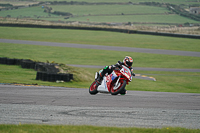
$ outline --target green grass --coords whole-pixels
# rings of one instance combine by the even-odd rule
[[[57,11],[68,12],[72,13],[73,15],[77,15],[80,17],[74,17],[67,20],[72,21],[88,21],[89,18],[89,22],[119,22],[117,23],[124,22],[145,22],[164,23],[187,23],[185,22],[194,23],[198,23],[198,21],[196,21],[177,15],[124,15],[114,16],[116,15],[110,16],[88,16],[82,17],[80,16],[84,15],[111,14],[134,14],[141,13],[145,14],[152,13],[164,13],[169,12],[169,10],[165,8],[161,7],[150,6],[140,5],[52,5],[53,11]]]
[[[78,82],[76,81],[64,83],[48,82],[47,82],[39,80],[36,80],[36,71],[32,69],[24,69],[20,67],[22,66],[4,65],[0,64],[0,75],[1,73],[0,79],[0,83],[4,83],[19,84],[37,85],[43,86],[56,86],[63,87],[84,88],[88,88],[89,85],[91,81],[91,78],[94,77],[91,73],[87,72],[87,70],[79,68],[76,68],[76,72],[77,71],[82,75],[83,72],[87,77],[89,79],[81,79],[83,80]],[[76,75],[78,75],[75,72],[75,77],[77,81],[77,79]]]
[[[65,19],[64,20],[65,16],[61,16],[45,13],[43,8],[40,6],[36,7],[31,7],[14,10],[11,10],[1,11],[0,14],[1,17],[5,17],[8,15],[15,18],[17,17],[21,18],[24,17],[28,17],[36,19],[38,19],[38,16],[40,20],[59,21],[57,20],[66,21],[86,21],[93,22],[111,22],[115,23],[130,22],[139,22],[160,23],[176,23],[183,24],[188,22],[191,23],[199,23],[199,22],[188,18],[177,15],[133,15],[103,16],[94,16],[76,17]],[[142,14],[149,13],[163,13],[170,12],[167,8],[161,7],[152,6],[138,5],[51,5],[49,6],[53,8],[53,11],[57,11],[68,12],[73,13],[71,14],[80,16],[84,15],[87,15],[92,14],[90,15],[103,14],[127,14],[144,13]]]
[[[156,81],[139,79],[133,78],[132,82],[128,85],[126,87],[127,90],[142,91],[146,91],[165,92],[173,92],[192,93],[200,93],[199,86],[200,88],[200,82],[199,84],[200,77],[200,73],[196,72],[172,72],[154,71],[146,71],[136,70],[138,71],[133,71],[137,74],[146,75],[144,76],[152,77],[156,78]],[[94,69],[89,68],[85,69],[90,72],[90,73],[94,75],[95,72],[99,70],[99,69],[92,68]]]
[[[188,22],[191,23],[197,23],[199,22],[188,18],[177,15],[122,15],[120,16],[94,16],[76,17],[68,19],[70,21],[84,21],[86,22],[88,18],[89,20],[89,22],[110,22],[114,23],[127,22],[144,22],[161,23],[176,23],[183,24]]]
[[[146,76],[150,76],[156,78],[156,82],[155,82],[148,80],[133,80],[132,85],[133,86],[127,86],[127,89],[130,90],[136,90],[141,91],[141,88],[145,89],[142,91],[147,91],[166,92],[174,92],[193,93],[198,93],[200,92],[199,89],[200,85],[199,83],[200,77],[200,73],[179,72],[166,72],[144,71],[135,71],[138,73],[142,74],[142,76],[144,72],[144,75],[147,74]]]
[[[122,61],[125,56],[128,55],[134,58],[134,67],[145,67],[166,68],[190,68],[199,69],[200,67],[199,65],[200,63],[199,57],[179,56],[170,55],[150,54],[131,52],[121,52],[115,51],[101,50],[91,49],[71,48],[63,47],[43,46],[39,46],[22,44],[18,44],[0,43],[0,57],[18,58],[21,59],[25,58],[29,59],[38,60],[45,62],[46,60],[53,61],[60,63],[69,64],[90,65],[108,65],[115,64],[118,60]]]
[[[12,17],[16,17],[14,18],[20,17],[18,18],[23,17],[27,17],[36,18],[40,16],[41,17],[49,17],[48,14],[49,13],[45,13],[43,8],[40,6],[36,7],[30,7],[18,9],[12,10],[0,11],[0,16],[3,17],[7,17],[5,16],[9,15]],[[57,15],[51,15],[53,17]]]
[[[0,38],[8,39],[25,40],[26,40],[53,42],[69,43],[86,44],[96,45],[113,46],[129,47],[144,48],[159,49],[174,50],[189,51],[193,51],[200,52],[200,47],[199,43],[200,43],[199,39],[178,38],[172,37],[157,36],[149,35],[128,34],[112,32],[98,31],[76,30],[60,29],[56,29],[32,28],[28,28],[8,27],[0,27]]]
[[[9,2],[6,0],[1,0],[0,3],[1,4],[8,4],[8,3],[14,6],[24,5],[28,6],[29,5],[40,3],[39,2],[27,1],[9,1]]]
[[[145,2],[150,2],[149,0],[141,0],[143,1],[139,0],[122,0],[124,1],[120,0],[70,0],[73,1],[83,2],[81,1],[88,2],[94,2],[92,3],[97,2],[128,2],[130,1],[134,3]],[[194,2],[194,0],[189,0],[185,1],[181,0],[162,0],[164,1],[158,0],[151,0],[151,2],[160,2],[160,3],[163,2],[167,3],[180,4],[199,4],[199,2]],[[41,1],[48,1],[46,0],[34,0],[38,2]],[[56,1],[54,0],[47,0],[50,1]],[[56,0],[59,1],[64,1],[62,0]]]
[[[200,88],[200,82],[199,84],[200,77],[200,73],[190,72],[169,72],[149,71],[133,71],[137,74],[147,75],[147,76],[156,78],[156,82],[154,81],[149,80],[137,79],[133,78],[133,80],[130,84],[125,87],[128,91],[132,90],[145,91],[168,92],[172,92],[193,93],[200,93],[199,86]],[[96,68],[73,68],[80,73],[79,78],[86,79],[81,81],[77,80],[80,82],[74,82],[59,83],[36,80],[36,71],[35,71],[31,69],[23,69],[19,66],[5,65],[0,65],[0,83],[14,83],[29,84],[33,84],[49,86],[71,87],[76,88],[89,88],[90,85],[93,81],[94,75],[96,71],[100,70]],[[74,77],[74,79],[78,77],[77,73]]]
[[[72,13],[74,15],[86,15],[91,14],[89,15],[104,14],[122,14],[120,13],[128,14],[145,13],[163,13],[168,12],[170,11],[165,8],[161,7],[150,6],[140,5],[51,5],[50,7],[54,8],[53,9],[53,11],[69,12]]]
[[[21,125],[0,125],[0,132],[3,133],[15,132],[16,133],[33,133],[31,132],[38,133],[79,133],[120,133],[162,133],[175,133],[173,132],[180,133],[199,133],[200,131],[199,129],[190,129],[175,127],[156,128],[138,128],[132,127],[126,128],[110,127],[106,127],[88,126],[84,126],[60,125],[31,125],[29,124],[23,125],[19,124]]]

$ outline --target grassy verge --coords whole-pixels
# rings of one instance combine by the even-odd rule
[[[92,80],[93,76],[91,78],[90,73],[85,72],[84,74],[88,77],[85,79],[81,79],[77,78],[77,73],[72,73],[75,74],[76,81],[63,83],[49,82],[38,80],[36,80],[36,71],[31,69],[25,69],[21,68],[21,66],[2,65],[0,63],[0,75],[1,73],[0,79],[0,83],[4,83],[21,84],[31,85],[48,86],[55,86],[64,87],[83,88],[87,88]],[[84,69],[79,68],[78,67],[76,71],[79,73],[81,73],[81,76],[79,75],[81,77],[83,75]]]
[[[133,128],[135,127],[129,128],[125,128],[109,127],[105,127],[87,126],[73,126],[67,125],[69,126],[62,125],[58,125],[54,126],[50,125],[0,125],[0,132],[3,133],[13,132],[18,133],[27,133],[31,132],[38,133],[76,133],[98,133],[111,133],[109,132],[116,133],[153,133],[161,133],[159,132],[166,133],[175,133],[173,132],[180,133],[199,133],[200,131],[199,129],[194,129],[176,128],[169,127],[163,128]]]
[[[144,91],[166,92],[174,92],[193,93],[200,93],[199,89],[200,85],[199,81],[200,79],[200,73],[196,72],[172,72],[154,71],[142,71],[136,70],[138,71],[133,71],[137,74],[145,75],[147,76],[156,78],[156,83],[155,81],[133,78],[132,82],[128,85],[126,87],[127,90]],[[94,76],[94,73],[99,70],[97,69],[86,68],[88,69],[85,69],[93,73]]]
[[[147,80],[133,78],[133,81],[128,85],[126,87],[127,90],[150,91],[163,92],[173,92],[194,93],[200,93],[199,87],[200,85],[199,81],[200,79],[200,73],[184,72],[166,72],[144,71],[136,71],[134,72],[142,74],[155,77],[157,81],[156,82]],[[13,83],[32,84],[50,86],[70,87],[75,88],[89,88],[90,84],[93,82],[94,78],[94,73],[100,69],[92,68],[76,68],[76,71],[80,72],[82,75],[78,78],[83,78],[75,82],[71,82],[61,83],[51,82],[41,81],[35,80],[36,76],[36,71],[29,69],[23,69],[19,66],[0,65],[0,74],[1,72],[0,81],[2,83]]]

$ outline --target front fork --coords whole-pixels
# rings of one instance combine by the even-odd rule
[[[121,75],[119,75],[118,79],[115,84],[115,86],[118,85],[119,80],[121,77]]]
[[[119,75],[119,76],[115,84],[114,83],[114,88],[112,89],[116,90],[119,86],[119,81],[121,77],[121,75]]]

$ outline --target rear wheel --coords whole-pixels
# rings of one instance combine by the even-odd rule
[[[118,85],[114,86],[114,84],[111,88],[111,93],[112,95],[116,95],[123,91],[126,85],[126,80],[119,80]]]
[[[96,81],[94,81],[91,85],[89,89],[89,93],[92,95],[94,95],[98,93],[97,88],[98,87]]]

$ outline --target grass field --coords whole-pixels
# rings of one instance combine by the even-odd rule
[[[11,15],[10,16],[15,18],[20,17],[18,18],[23,17],[25,17],[36,18],[40,16],[41,17],[49,17],[48,13],[45,13],[41,6],[37,6],[39,7],[30,7],[18,9],[12,10],[0,11],[0,16],[2,17],[6,17],[7,15]],[[54,14],[50,15],[53,17],[57,15],[52,15]]]
[[[31,132],[38,133],[70,133],[95,133],[136,133],[175,133],[173,132],[180,133],[199,133],[200,131],[199,129],[192,129],[178,128],[174,128],[170,127],[153,129],[154,128],[123,128],[109,127],[105,127],[87,126],[70,126],[58,125],[54,126],[50,125],[23,125],[19,124],[21,125],[0,125],[0,132],[3,133],[13,132],[18,133],[27,133]]]
[[[68,19],[71,21],[85,21],[89,20],[89,22],[108,22],[112,23],[129,22],[137,22],[160,23],[172,23],[170,24],[176,23],[183,24],[188,22],[191,23],[198,23],[198,21],[192,20],[188,18],[183,17],[178,15],[132,15],[134,16],[128,15],[122,15],[120,16],[89,16],[79,17],[75,17]]]
[[[188,4],[192,3],[195,4],[199,4],[199,2],[196,2],[192,0],[182,1],[184,0],[163,0],[162,2],[168,3],[179,4]],[[122,0],[100,0],[102,1],[96,0],[70,0],[73,1],[83,2],[81,1],[90,2],[122,2]],[[129,1],[134,3],[145,2],[149,2],[149,0],[141,0],[143,1],[139,0],[123,0],[123,2],[129,2]],[[161,2],[161,0],[151,0],[154,2]],[[35,0],[38,2],[43,1],[47,1],[45,0]],[[54,0],[47,0],[50,1],[56,1]],[[62,0],[56,0],[59,1],[64,1]]]
[[[111,32],[97,31],[77,30],[55,29],[57,30],[49,29],[32,28],[4,27],[0,27],[0,37],[6,39],[27,40],[41,41],[52,42],[70,43],[85,44],[95,45],[114,46],[132,47],[141,48],[160,49],[171,50],[192,51],[200,52],[200,44],[199,46],[200,41],[198,39],[178,38],[159,36],[146,35],[130,34],[119,33]]]
[[[51,5],[50,7],[54,8],[53,9],[53,11],[69,12],[72,13],[74,15],[85,15],[92,14],[90,15],[103,14],[122,14],[120,13],[128,14],[145,13],[163,13],[168,12],[170,11],[165,8],[161,7],[150,6],[140,5]]]
[[[26,6],[39,3],[40,2],[28,1],[9,1],[9,2],[6,0],[1,0],[0,3],[1,4],[8,4],[8,3],[14,6],[24,6],[25,5]]]
[[[49,6],[52,7],[54,11],[69,12],[76,16],[77,17],[70,18],[66,20],[69,21],[82,21],[97,22],[119,22],[117,23],[124,22],[143,22],[170,23],[187,23],[185,22],[194,23],[198,23],[198,21],[196,21],[177,15],[130,15],[131,14],[135,14],[139,13],[140,14],[159,13],[166,13],[170,12],[170,11],[163,7],[148,6],[140,5],[53,5]],[[129,15],[125,15],[115,16],[115,14],[129,14]],[[104,14],[111,14],[114,16],[105,16],[106,15]],[[101,16],[90,16],[90,15],[105,15]],[[84,17],[80,17],[83,15],[89,15]]]
[[[117,23],[140,22],[153,23],[164,23],[168,26],[169,24],[174,25],[174,23],[182,24],[187,23],[198,23],[200,22],[184,17],[183,17],[177,14],[171,15],[153,15],[150,13],[167,13],[172,12],[167,9],[168,8],[154,6],[136,5],[48,5],[48,6],[53,8],[52,12],[53,11],[57,11],[73,13],[72,14],[76,16],[65,20],[65,16],[62,16],[50,14],[44,12],[44,8],[42,8],[42,6],[35,7],[31,7],[20,9],[12,10],[0,11],[0,16],[3,17],[10,16],[16,18],[28,18],[44,20],[51,21],[71,21],[92,22],[96,22]],[[82,15],[104,15],[102,16],[88,16],[82,17]],[[138,14],[136,13],[143,14],[147,14],[145,15],[130,15],[133,14]],[[122,2],[117,0],[116,1],[112,0],[109,2]],[[90,0],[86,0],[86,2],[95,2]],[[106,14],[110,14],[112,16],[103,16]],[[95,1],[97,2],[106,2],[103,0],[100,1]],[[174,2],[170,0],[166,1],[163,2]],[[139,1],[133,0],[132,2],[141,2]],[[155,2],[159,2],[161,1],[155,0]],[[179,3],[179,5],[181,1],[175,1]],[[119,16],[115,16],[117,13],[118,15]],[[125,14],[123,15],[119,15],[120,14]]]

